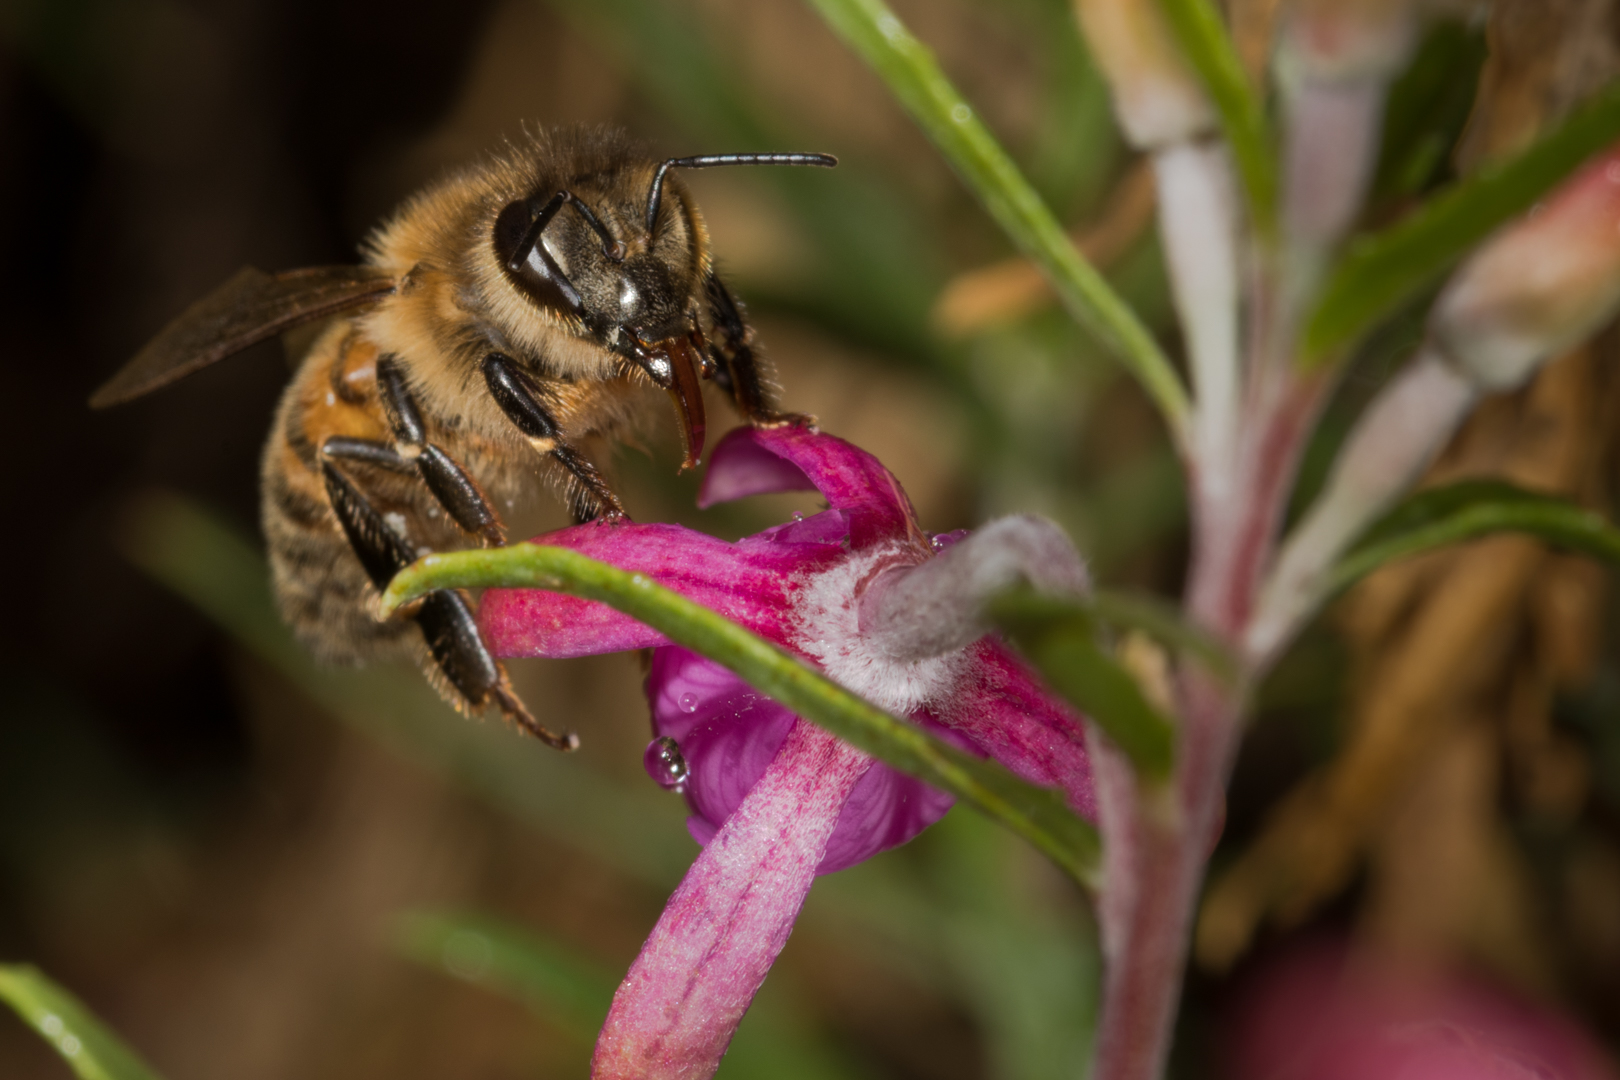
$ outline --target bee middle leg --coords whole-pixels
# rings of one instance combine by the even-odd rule
[[[427,594],[408,614],[420,628],[433,659],[454,694],[455,703],[466,709],[482,709],[493,703],[519,727],[557,749],[577,749],[578,739],[573,733],[558,734],[537,723],[512,690],[503,666],[491,655],[479,632],[471,601],[458,590],[440,590]],[[350,458],[399,471],[398,462],[410,463],[402,454],[392,460],[384,456],[395,452],[382,444],[334,437],[323,444],[322,476],[329,501],[350,544],[374,586],[382,592],[395,575],[415,559],[415,552],[388,524],[356,484],[334,462],[348,451]]]
[[[459,527],[487,547],[504,544],[504,531],[497,513],[471,476],[440,448],[427,440],[425,425],[404,381],[403,375],[392,357],[384,356],[377,362],[376,375],[380,401],[395,439],[394,453],[412,469],[418,472],[432,493]]]
[[[564,440],[560,426],[541,399],[541,395],[521,369],[511,358],[499,353],[491,353],[484,359],[482,367],[488,388],[497,404],[538,453],[551,456],[567,470],[575,482],[569,494],[570,510],[578,523],[599,520],[626,520],[628,516],[618,498],[586,456]]]

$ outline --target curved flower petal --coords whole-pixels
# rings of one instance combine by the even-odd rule
[[[616,996],[594,1052],[591,1075],[599,1080],[700,1080],[713,1074],[743,1015],[789,935],[845,803],[873,760],[807,723],[798,723],[764,776],[697,859],[669,903]]]
[[[1599,1046],[1570,1019],[1456,976],[1407,968],[1388,957],[1362,951],[1353,958],[1345,946],[1321,942],[1298,948],[1263,968],[1239,997],[1234,1014],[1226,1024],[1229,1075],[1247,1077],[1307,1076],[1321,1080],[1614,1080],[1616,1075]]]
[[[799,575],[831,562],[844,555],[841,539],[845,526],[841,519],[818,515],[733,544],[674,524],[584,524],[537,537],[533,542],[564,547],[626,570],[644,573],[654,580],[776,642],[786,641],[789,598]],[[663,644],[663,636],[633,619],[595,601],[537,589],[491,589],[480,603],[480,624],[496,656],[576,657]]]
[[[689,769],[685,789],[693,814],[687,825],[698,843],[707,845],[768,769],[798,719],[789,710],[764,697],[725,668],[687,650],[674,646],[656,650],[648,678],[655,733],[674,738]],[[817,873],[829,873],[848,867],[889,848],[905,843],[944,815],[955,799],[923,782],[880,763],[859,780],[842,811]]]
[[[770,428],[739,427],[726,435],[713,451],[698,501],[701,508],[748,495],[813,487],[825,497],[830,508],[849,512],[851,546],[857,550],[884,539],[911,536],[926,546],[927,542],[917,525],[915,512],[899,482],[876,458],[852,444],[808,427],[784,425]]]
[[[1064,790],[1071,809],[1089,821],[1097,821],[1095,785],[1080,716],[1052,696],[1014,654],[993,638],[982,639],[967,650],[969,659],[953,699],[922,714],[949,730],[958,733],[980,752],[996,760],[1028,782]]]

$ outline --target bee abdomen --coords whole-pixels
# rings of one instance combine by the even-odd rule
[[[416,659],[420,648],[412,623],[404,620],[379,620],[375,613],[376,591],[349,544],[328,501],[312,449],[324,432],[312,431],[304,394],[298,393],[303,378],[296,379],[283,398],[265,450],[262,468],[262,521],[267,544],[273,590],[280,613],[302,643],[324,662],[349,665],[398,659]],[[306,368],[320,368],[324,380],[324,367],[313,355]]]

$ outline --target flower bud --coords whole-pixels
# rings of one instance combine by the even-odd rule
[[[1459,268],[1438,298],[1430,317],[1430,337],[1447,357],[1486,390],[1506,390],[1522,384],[1543,361],[1582,341],[1613,315],[1620,302],[1620,144],[1616,144],[1588,164],[1527,215],[1504,227]]]
[[[1348,81],[1369,78],[1385,82],[1404,68],[1416,40],[1416,21],[1413,0],[1302,0],[1289,19],[1279,59],[1286,74],[1322,81]]]
[[[1076,11],[1095,61],[1103,71],[1112,89],[1115,112],[1128,139],[1138,150],[1153,150],[1193,138],[1213,129],[1216,119],[1198,76],[1184,58],[1155,0],[1075,0]]]

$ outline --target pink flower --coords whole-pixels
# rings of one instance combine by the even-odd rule
[[[1386,958],[1359,955],[1347,961],[1344,948],[1321,945],[1302,948],[1264,971],[1241,1002],[1231,1031],[1230,1075],[1256,1080],[1310,1077],[1319,1080],[1616,1080],[1602,1053],[1575,1024],[1544,1009],[1518,1002],[1483,986],[1448,975],[1410,970]]]
[[[731,544],[675,525],[588,524],[536,538],[642,574],[703,604],[808,660],[859,695],[972,751],[992,756],[1027,781],[1062,789],[1078,814],[1095,818],[1094,794],[1080,716],[1047,694],[1018,660],[986,632],[977,615],[985,599],[1021,578],[1048,590],[1078,592],[1087,584],[1077,556],[1058,528],[1037,518],[1003,518],[967,536],[924,534],[900,485],[874,457],[843,441],[800,426],[735,430],[716,447],[700,498],[702,506],[773,491],[819,489],[829,509]],[[650,773],[683,791],[693,812],[688,825],[704,849],[671,900],[617,995],[597,1047],[592,1074],[599,1077],[705,1077],[711,1074],[788,934],[816,874],[841,869],[913,837],[949,809],[951,797],[870,758],[766,699],[724,668],[668,643],[659,633],[599,603],[536,590],[492,590],[481,604],[485,634],[499,655],[565,657],[657,646],[648,682],[656,737],[647,754]]]

